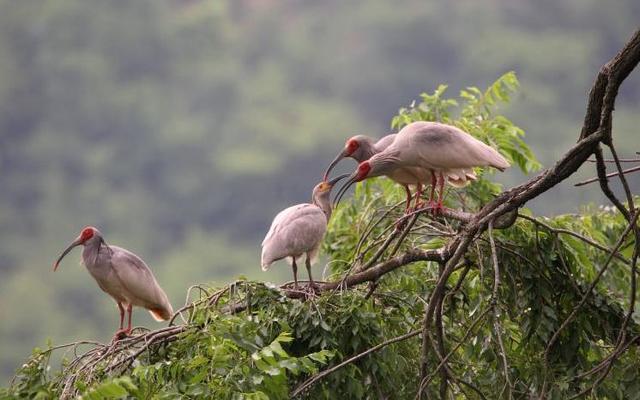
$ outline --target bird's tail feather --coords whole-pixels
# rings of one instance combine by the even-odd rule
[[[272,263],[275,261],[263,250],[261,257],[261,267],[262,271],[267,271]]]
[[[488,145],[487,148],[487,158],[489,161],[489,165],[503,172],[505,169],[510,167],[510,163],[496,150]]]
[[[170,304],[161,307],[151,308],[148,310],[154,319],[159,322],[169,320],[173,314],[173,310]]]

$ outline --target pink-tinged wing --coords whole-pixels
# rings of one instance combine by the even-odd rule
[[[398,137],[394,142],[393,147],[400,151],[400,156],[410,164],[427,166],[437,169],[465,169],[483,166],[491,166],[501,169],[509,168],[509,163],[494,149],[454,126],[431,122],[417,122],[409,125],[399,132]]]
[[[319,207],[311,204],[302,204],[290,207],[284,210],[276,216],[269,231],[266,236],[262,244],[262,248],[261,265],[263,270],[267,270],[270,264],[273,262],[286,257],[297,256],[315,249],[320,243],[326,230],[327,220],[325,215]]]
[[[133,304],[147,308],[157,320],[166,320],[173,314],[173,310],[167,296],[157,282],[152,272],[142,259],[127,250],[111,246],[114,250],[111,260],[112,266],[123,287],[127,290],[127,294]]]

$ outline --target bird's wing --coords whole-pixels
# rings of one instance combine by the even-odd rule
[[[280,230],[282,226],[284,221],[287,221],[290,217],[290,215],[295,214],[297,210],[303,209],[312,206],[312,204],[299,204],[287,208],[278,213],[273,220],[269,230],[266,235],[262,242],[262,246],[264,246],[270,238]]]
[[[326,216],[319,207],[311,204],[303,204],[286,209],[276,216],[269,232],[263,242],[262,258],[261,262],[263,270],[266,270],[271,263],[282,258],[290,256],[296,256],[310,251],[316,247],[322,239],[326,230],[327,221]]]
[[[142,259],[127,250],[114,246],[110,246],[113,250],[113,254],[111,260],[112,267],[121,283],[129,293],[130,299],[133,304],[146,307],[157,320],[169,319],[173,311],[167,296],[157,282],[152,272]]]
[[[456,127],[444,124],[428,122],[419,122],[410,130],[403,130],[415,124],[410,124],[399,133],[398,139],[394,141],[394,146],[401,152],[401,156],[410,164],[421,165],[427,165],[435,169],[465,169],[480,166],[491,166],[501,169],[507,168],[509,164],[496,150]]]

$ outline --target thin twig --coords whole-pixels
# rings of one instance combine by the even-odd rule
[[[305,390],[326,376],[345,366],[354,362],[370,354],[380,350],[388,345],[411,338],[420,334],[422,330],[418,329],[406,334],[390,339],[352,357],[335,366],[321,372],[311,377],[301,384],[292,392],[291,396],[295,397],[301,394]]]
[[[500,272],[498,258],[495,243],[493,236],[493,231],[492,222],[490,222],[488,226],[488,232],[491,248],[493,264],[494,264],[494,286],[492,296],[491,306],[493,310],[494,318],[494,329],[500,349],[500,353],[502,360],[505,379],[508,390],[508,399],[513,398],[513,385],[510,379],[509,366],[500,330],[501,328],[498,322],[499,318],[499,314],[497,311],[497,304],[498,290],[500,283]]]
[[[600,250],[610,253],[611,249],[585,236],[573,231],[565,229],[559,228],[555,228],[535,218],[522,214],[518,214],[518,217],[525,219],[532,222],[537,225],[541,226],[553,233],[560,234],[566,234],[574,237]],[[618,252],[614,253],[614,257],[626,264],[630,264],[630,261],[624,257]]]

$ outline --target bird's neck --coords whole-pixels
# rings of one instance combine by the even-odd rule
[[[369,159],[374,155],[381,151],[381,150],[377,149],[374,143],[366,142],[365,141],[366,144],[361,147],[362,155],[362,160],[359,161],[364,161]]]
[[[398,157],[397,152],[388,149],[378,154],[372,159],[371,163],[373,167],[375,165],[374,169],[369,175],[370,177],[384,175],[402,166]]]
[[[90,243],[85,244],[82,254],[82,259],[85,266],[94,266],[97,264],[99,255],[101,251],[107,250],[103,244],[99,241],[95,241]]]
[[[320,208],[324,213],[327,219],[327,222],[330,218],[332,213],[332,209],[330,199],[328,195],[326,196],[315,196],[312,201],[312,203]]]

